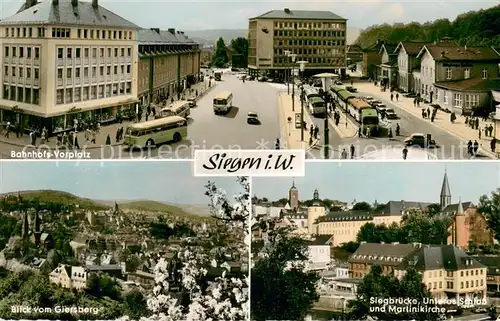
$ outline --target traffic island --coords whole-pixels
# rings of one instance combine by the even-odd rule
[[[329,122],[330,126],[332,127],[341,139],[352,138],[357,136],[358,130],[358,125],[353,122],[347,115],[346,112],[338,108],[341,114],[340,119],[338,125],[336,125],[332,114],[328,112]]]
[[[280,93],[278,103],[280,123],[283,130],[284,140],[285,138],[287,143],[286,145],[288,149],[303,149],[307,151],[312,149],[319,143],[319,139],[314,139],[310,145],[309,142],[309,131],[307,130],[313,122],[306,111],[303,116],[303,120],[306,124],[306,128],[303,133],[304,141],[302,141],[302,135],[300,126],[301,120],[301,107],[299,98],[295,96],[295,112],[292,107],[292,96],[285,93]]]

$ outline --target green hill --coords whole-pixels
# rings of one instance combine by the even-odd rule
[[[387,24],[372,26],[362,31],[356,43],[364,49],[374,44],[378,39],[397,44],[401,41],[430,42],[437,41],[444,37],[450,37],[457,41],[462,45],[477,46],[492,46],[498,48],[500,47],[500,6],[496,6],[485,10],[473,11],[459,15],[453,22],[446,19],[441,19],[423,24],[415,22],[408,24],[397,24],[391,25]]]
[[[194,215],[177,206],[172,205],[165,203],[155,201],[143,200],[138,201],[118,202],[119,209],[126,209],[142,211],[161,212],[165,212],[181,216],[194,216]]]
[[[22,191],[4,194],[0,196],[15,195],[21,195],[25,199],[29,200],[34,199],[38,199],[40,202],[55,203],[67,205],[78,205],[80,208],[92,210],[105,210],[110,208],[110,207],[96,202],[90,199],[79,197],[70,193],[60,191],[48,190],[33,190],[29,191]]]

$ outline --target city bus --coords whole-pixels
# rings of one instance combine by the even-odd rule
[[[156,145],[159,145],[171,141],[178,142],[187,136],[187,123],[186,119],[179,116],[170,116],[145,122],[132,124],[133,125],[128,126],[124,137],[124,145],[131,147],[143,147],[150,148]]]
[[[232,105],[233,94],[232,93],[228,91],[218,93],[214,98],[213,101],[213,105],[214,113],[217,114],[221,114],[226,113],[231,109]]]
[[[161,110],[158,117],[159,118],[167,117],[172,116],[179,116],[185,118],[187,118],[190,114],[190,102],[188,101],[181,100],[173,103],[169,106],[162,109]]]
[[[309,109],[311,114],[315,116],[324,116],[326,113],[326,104],[324,100],[322,98],[318,97],[311,97],[308,101]]]
[[[362,99],[356,98],[349,98],[347,102],[348,109],[348,113],[359,123],[360,123],[363,129],[369,128],[372,132],[376,129],[378,129],[379,123],[379,116],[377,110],[369,104],[369,103]]]
[[[317,90],[312,87],[309,86],[305,87],[304,88],[304,94],[308,102],[311,98],[315,97],[320,98],[321,98],[320,94],[316,91]]]

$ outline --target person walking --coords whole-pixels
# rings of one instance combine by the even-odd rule
[[[399,93],[396,93],[396,101],[399,101]]]
[[[341,159],[347,159],[348,155],[346,149],[344,148],[341,153]]]
[[[318,126],[315,126],[314,129],[314,138],[317,139],[318,137],[319,130]]]
[[[473,145],[474,156],[475,154],[476,156],[479,148],[479,143],[477,141],[476,139]]]
[[[353,159],[354,159],[355,152],[355,148],[353,144],[351,144],[350,149],[350,158]]]
[[[481,134],[482,130],[480,127],[478,131],[479,140],[481,140]]]
[[[362,132],[362,126],[359,126],[358,129],[358,137],[361,138],[363,133]]]
[[[111,139],[109,134],[107,134],[106,141],[106,145],[111,145]]]
[[[311,123],[310,130],[310,136],[313,137],[314,136],[315,126],[312,124]]]
[[[392,93],[391,92],[390,98],[391,102],[392,102],[394,98],[394,94]]]
[[[280,149],[280,140],[281,139],[277,138],[275,144],[275,149],[278,150]]]
[[[6,125],[6,129],[5,127],[6,131],[4,137],[9,138],[10,130],[10,126],[11,128],[10,122],[7,122]]]
[[[96,144],[96,131],[92,131],[91,142],[91,143]]]
[[[73,138],[74,136],[74,141],[73,145],[75,149],[80,149],[79,143],[78,140],[78,134],[79,133],[75,132]]]
[[[397,123],[396,128],[396,136],[400,136],[400,127],[399,123]]]
[[[120,140],[120,130],[119,127],[116,131],[115,138],[117,144]]]
[[[490,147],[492,152],[495,153],[496,151],[496,140],[497,139],[493,138],[490,143]]]
[[[388,136],[390,140],[391,138],[392,140],[393,136],[392,128],[389,128],[389,131]]]
[[[366,137],[369,138],[370,138],[371,131],[369,127],[367,127],[366,130]]]
[[[467,153],[472,156],[473,154],[473,148],[472,146],[473,144],[471,140],[469,140],[467,144]]]
[[[407,147],[405,147],[402,152],[403,160],[406,160],[408,155],[408,151]]]

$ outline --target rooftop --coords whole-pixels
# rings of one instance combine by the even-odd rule
[[[291,10],[285,7],[284,10],[275,10],[269,11],[263,14],[251,19],[283,19],[306,20],[339,20],[346,21],[346,19],[340,16],[329,11],[320,11],[298,10]]]
[[[458,209],[458,203],[454,204],[451,204],[442,210],[442,212],[446,214],[451,213],[457,213]],[[471,202],[462,202],[462,207],[465,212],[469,207],[473,207],[475,205]]]
[[[395,243],[389,244],[369,243],[365,243],[360,245],[354,254],[349,258],[349,262],[370,262],[374,264],[394,265],[395,266],[400,264],[404,258],[418,250],[421,244],[403,244]]]
[[[488,92],[494,89],[500,88],[500,78],[487,79],[477,78],[473,78],[469,79],[453,81],[444,81],[436,82],[435,85],[436,87],[441,88],[460,91],[485,92]]]
[[[329,214],[325,216],[322,216],[317,219],[318,222],[339,221],[370,221],[373,219],[373,215],[369,212],[365,211],[344,211],[342,212],[334,212]]]
[[[137,34],[139,44],[144,45],[174,44],[189,44],[196,45],[197,43],[193,40],[187,37],[183,31],[176,31],[175,29],[161,30],[157,28],[152,28],[148,29],[139,29]]]
[[[312,239],[308,240],[308,245],[312,246],[319,245],[328,245],[330,240],[330,238],[331,240],[333,235],[316,235],[318,236],[314,236]]]
[[[87,26],[108,27],[126,29],[137,29],[138,26],[101,6],[94,8],[91,2],[86,2],[78,1],[75,7],[70,0],[59,0],[57,4],[52,1],[47,0],[36,4],[29,8],[15,14],[0,21],[0,25],[68,25]]]
[[[467,254],[461,249],[452,245],[427,245],[420,248],[417,252],[412,255],[407,257],[405,261],[401,266],[401,268],[407,268],[411,266],[418,270],[433,270],[442,269],[455,271],[458,270],[468,269],[485,267],[485,266]]]
[[[444,45],[438,44],[436,45],[430,45],[424,46],[419,54],[420,57],[426,50],[432,56],[435,61],[496,61],[500,62],[500,56],[493,48],[485,46],[479,47],[458,46],[454,45]]]

